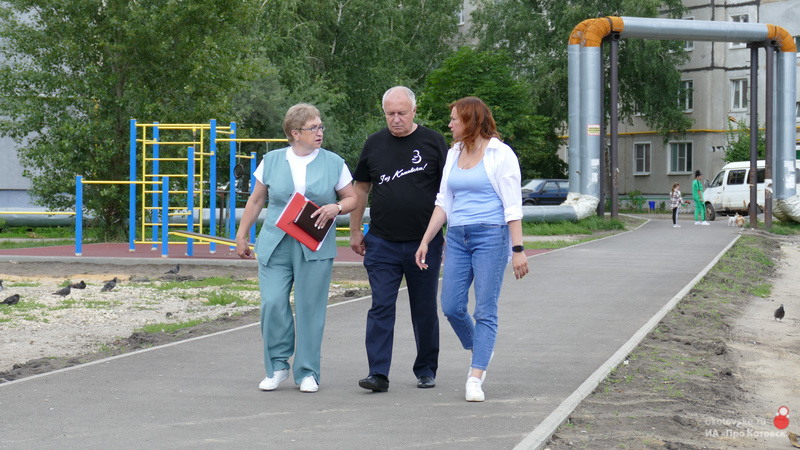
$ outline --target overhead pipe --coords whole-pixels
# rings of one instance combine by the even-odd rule
[[[623,37],[669,40],[684,40],[734,42],[762,42],[768,39],[776,41],[779,52],[777,58],[775,108],[775,165],[775,216],[782,220],[800,221],[800,199],[796,196],[795,173],[795,147],[796,46],[791,35],[782,27],[764,24],[632,17],[606,17],[599,19],[589,19],[580,23],[570,35],[568,50],[569,142],[570,195],[564,204],[551,207],[523,207],[525,220],[542,221],[570,220],[563,218],[573,216],[580,220],[594,213],[599,197],[599,166],[603,136],[599,135],[599,125],[603,119],[601,115],[602,89],[598,81],[602,64],[599,48],[606,36],[614,32]]]
[[[584,20],[576,26],[570,34],[567,52],[568,70],[568,124],[569,132],[567,157],[568,161],[569,191],[566,201],[562,205],[548,206],[523,206],[524,221],[541,222],[575,221],[585,218],[593,214],[598,205],[599,191],[588,190],[590,186],[592,178],[599,181],[599,170],[593,176],[590,161],[585,157],[586,135],[574,131],[579,129],[585,130],[585,119],[583,115],[586,109],[582,96],[576,94],[582,92],[583,76],[583,63],[581,59],[581,49],[588,29],[597,19],[592,18]]]
[[[568,92],[580,92],[580,50],[585,30],[595,19],[587,19],[578,24],[570,35],[567,52],[568,74]],[[580,142],[581,134],[577,133],[569,133],[568,142],[569,192],[566,203],[571,203],[580,197],[580,150],[582,146]],[[579,95],[568,95],[568,130],[574,130],[578,128],[581,107]]]
[[[774,159],[774,195],[775,199],[773,213],[779,220],[800,222],[800,199],[796,194],[795,139],[796,141],[795,128],[796,70],[796,47],[791,51],[782,51],[777,54],[775,110]],[[794,47],[793,43],[788,48]]]

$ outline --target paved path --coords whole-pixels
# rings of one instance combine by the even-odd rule
[[[464,385],[470,354],[460,348],[447,320],[442,317],[440,366],[436,389],[417,389],[411,368],[414,351],[405,291],[399,302],[390,392],[376,394],[360,389],[355,382],[368,373],[363,342],[368,297],[330,307],[324,341],[321,389],[317,394],[302,394],[288,380],[275,392],[260,392],[256,386],[263,376],[258,325],[251,326],[0,385],[0,448],[331,448],[506,448],[535,447],[610,368],[607,364],[643,335],[642,328],[690,285],[739,234],[720,220],[707,227],[688,225],[674,230],[668,220],[653,220],[638,230],[530,258],[533,273],[519,282],[507,275],[501,298],[499,335],[494,359],[484,386],[486,403],[464,402]]]

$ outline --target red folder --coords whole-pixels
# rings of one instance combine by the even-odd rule
[[[318,240],[302,229],[295,223],[295,220],[302,209],[310,200],[300,193],[295,192],[276,222],[276,226],[288,234],[313,251],[317,251],[321,246],[323,240]]]

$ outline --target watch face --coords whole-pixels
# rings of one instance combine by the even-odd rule
[[[524,246],[520,245],[516,245],[518,246],[512,246],[512,251],[515,252],[519,253],[524,251]]]

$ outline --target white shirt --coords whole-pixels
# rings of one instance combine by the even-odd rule
[[[289,147],[286,152],[286,159],[289,164],[296,193],[305,194],[306,186],[306,176],[307,166],[316,158],[319,153],[319,149],[315,149],[311,154],[304,156],[299,156],[292,151]],[[346,164],[343,164],[339,180],[335,188],[336,192],[342,189],[352,182],[352,176]],[[253,173],[259,183],[263,183],[264,174],[263,159]]]

